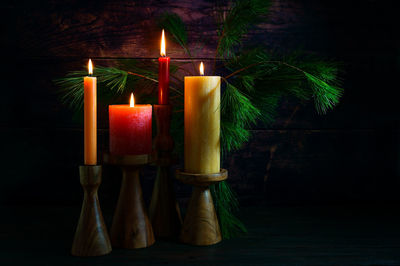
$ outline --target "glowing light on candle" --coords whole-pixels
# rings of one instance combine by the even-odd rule
[[[91,59],[89,59],[88,66],[88,71],[89,75],[92,75],[93,73],[93,67]]]
[[[133,93],[131,93],[130,102],[130,107],[134,107],[135,103],[134,97]]]
[[[203,77],[204,73],[204,67],[203,62],[201,62],[200,67],[200,75],[202,75]]]
[[[162,31],[161,45],[160,54],[163,57],[167,56],[166,55],[166,50],[165,39],[164,28]]]

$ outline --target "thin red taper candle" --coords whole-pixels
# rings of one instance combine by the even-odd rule
[[[161,48],[160,53],[161,57],[159,57],[159,74],[158,79],[159,83],[158,98],[158,104],[163,105],[169,104],[169,66],[170,58],[166,56],[165,41],[164,29],[163,31],[162,29]]]

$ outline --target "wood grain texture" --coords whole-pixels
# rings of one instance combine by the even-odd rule
[[[157,134],[153,142],[154,147],[155,161],[157,168],[157,174],[154,185],[149,210],[149,215],[156,237],[161,238],[178,238],[182,224],[182,220],[180,210],[175,195],[173,187],[171,166],[176,163],[172,154],[172,152],[174,145],[173,140],[170,134],[171,113],[172,109],[172,105],[154,105],[154,112],[156,120],[157,130]]]
[[[111,230],[111,242],[114,247],[131,249],[144,248],[152,245],[155,241],[153,230],[147,214],[147,209],[144,203],[139,176],[139,171],[141,167],[149,162],[150,155],[137,155],[117,156],[109,154],[103,154],[104,161],[109,164],[119,166],[122,170],[122,181],[118,200],[113,219]]]
[[[180,240],[184,243],[193,245],[206,246],[216,244],[222,240],[218,219],[214,206],[212,196],[209,187],[210,184],[219,182],[223,180],[227,179],[228,174],[226,169],[221,169],[220,174],[203,174],[199,175],[181,172],[180,170],[176,170],[176,177],[183,182],[194,185],[191,197],[184,221],[180,236]]]
[[[388,92],[394,90],[399,69],[398,19],[395,1],[356,1],[278,0],[273,2],[271,13],[266,22],[254,27],[244,40],[243,44],[260,45],[266,48],[276,48],[274,54],[299,48],[342,61],[345,69],[343,99],[334,111],[324,116],[317,115],[311,103],[299,110],[288,125],[286,122],[296,103],[285,98],[281,101],[276,122],[267,128],[258,125],[250,141],[240,150],[229,155],[222,165],[231,171],[229,182],[246,205],[249,197],[264,198],[269,202],[282,203],[398,200],[400,195],[397,190],[400,170],[398,164],[399,142],[398,118],[400,114],[397,97],[387,97],[388,93],[376,93],[376,88],[387,88]],[[34,202],[40,204],[81,204],[81,189],[72,179],[83,156],[82,114],[76,114],[60,102],[57,86],[51,80],[64,76],[68,71],[85,69],[88,56],[94,58],[95,65],[108,66],[115,65],[114,58],[124,59],[139,58],[156,60],[159,55],[159,43],[160,33],[155,21],[158,15],[164,11],[172,11],[182,15],[187,26],[189,47],[204,46],[194,57],[209,63],[215,53],[215,29],[210,14],[212,2],[206,1],[111,1],[42,0],[37,1],[7,1],[1,5],[2,39],[3,56],[6,60],[3,64],[5,81],[2,91],[4,100],[0,106],[0,137],[3,141],[3,175],[13,177],[4,179],[0,191],[0,203],[7,204]],[[99,151],[106,151],[108,143],[108,121],[107,106],[111,102],[99,102],[98,116],[99,136]],[[104,203],[116,201],[120,183],[104,178],[99,200],[106,199]],[[173,61],[187,58],[167,34],[167,54]],[[150,195],[156,173],[146,170],[141,180],[144,194]],[[176,182],[177,199],[184,201],[190,196],[189,186]],[[63,188],[59,190],[52,190],[53,172],[58,172]],[[24,162],[22,168],[19,161],[9,159],[20,156],[21,149],[31,159]],[[112,103],[121,103],[129,97],[128,93],[115,98]],[[14,173],[17,167],[21,173]]]
[[[217,43],[217,25],[213,16],[215,12],[213,1],[202,0],[193,2],[189,0],[171,1],[126,1],[122,0],[112,1],[92,1],[84,2],[75,0],[65,1],[52,1],[46,0],[40,5],[23,2],[5,6],[6,10],[13,15],[12,21],[23,31],[19,32],[15,39],[7,41],[7,44],[23,52],[25,56],[93,57],[148,57],[157,58],[159,54],[160,29],[157,25],[157,19],[165,12],[174,12],[181,16],[187,26],[189,47],[193,52],[201,57],[214,57]],[[260,32],[269,32],[263,38],[263,42],[271,36],[286,30],[294,23],[299,23],[299,13],[301,16],[304,4],[288,1],[279,0],[273,2],[270,19],[254,28],[248,35],[248,39],[252,39]],[[167,32],[167,55],[177,59],[187,56],[180,47],[172,42]]]
[[[184,243],[194,245],[204,246],[216,244],[222,240],[219,224],[209,187],[204,187],[194,186],[182,229],[180,239]]]
[[[105,153],[103,156],[103,160],[108,164],[116,165],[121,166],[141,166],[147,164],[152,161],[151,160],[151,156],[149,154],[133,155],[116,155]]]
[[[98,197],[97,191],[101,181],[101,175],[102,167],[98,165],[93,166],[85,165],[80,167],[80,182],[84,190],[84,198],[81,210],[79,221],[74,238],[71,251],[72,255],[77,256],[101,256],[110,253],[112,249],[109,238],[100,207]]]
[[[228,175],[228,171],[225,169],[220,169],[222,170],[218,173],[206,174],[196,174],[183,172],[179,170],[176,171],[176,178],[182,182],[186,184],[188,184],[196,186],[208,186],[214,183],[222,181],[227,179]]]
[[[150,204],[149,211],[149,215],[155,235],[157,238],[169,238],[174,239],[178,237],[182,226],[182,220],[179,206],[176,200],[172,182],[170,166],[158,166],[157,176],[155,180]]]

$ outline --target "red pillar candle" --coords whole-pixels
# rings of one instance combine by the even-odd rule
[[[135,105],[134,102],[133,94],[131,94],[131,103],[124,105],[110,105],[109,109],[110,147],[110,153],[114,155],[131,155],[150,154],[152,149],[152,106],[148,104],[139,105]]]
[[[160,53],[161,57],[159,57],[159,74],[158,78],[159,84],[158,99],[158,103],[161,105],[169,104],[169,66],[170,58],[166,56],[165,39],[164,30],[162,30],[161,47]]]

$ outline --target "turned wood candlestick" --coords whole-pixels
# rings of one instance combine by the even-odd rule
[[[123,176],[122,179],[121,188],[117,205],[113,219],[111,230],[111,240],[113,247],[132,249],[140,248],[144,248],[152,245],[155,241],[152,227],[149,221],[146,208],[143,200],[142,191],[139,178],[139,171],[142,166],[148,164],[150,161],[150,156],[146,154],[144,155],[128,155],[122,156],[106,154],[104,156],[104,161],[109,164],[121,167]]]
[[[80,215],[79,221],[73,241],[71,253],[75,256],[98,256],[110,253],[112,249],[107,231],[102,214],[99,203],[97,191],[101,181],[102,167],[99,165],[84,165],[79,167],[80,173],[80,182],[84,191],[84,197]]]
[[[155,235],[160,238],[177,238],[181,229],[182,221],[179,207],[176,201],[173,185],[171,171],[171,166],[177,161],[172,155],[173,145],[173,140],[170,134],[171,110],[172,110],[171,105],[154,105],[154,109],[157,126],[157,134],[154,140],[154,149],[155,163],[157,166],[157,174],[154,186],[149,210],[149,214]]]
[[[211,193],[209,189],[210,185],[227,179],[228,175],[228,171],[225,169],[221,169],[220,173],[206,174],[198,174],[186,173],[179,170],[176,171],[176,178],[185,183],[193,186],[192,194],[186,214],[181,232],[180,239],[183,243],[202,246],[215,244],[221,241],[222,237],[216,212],[214,206]]]

